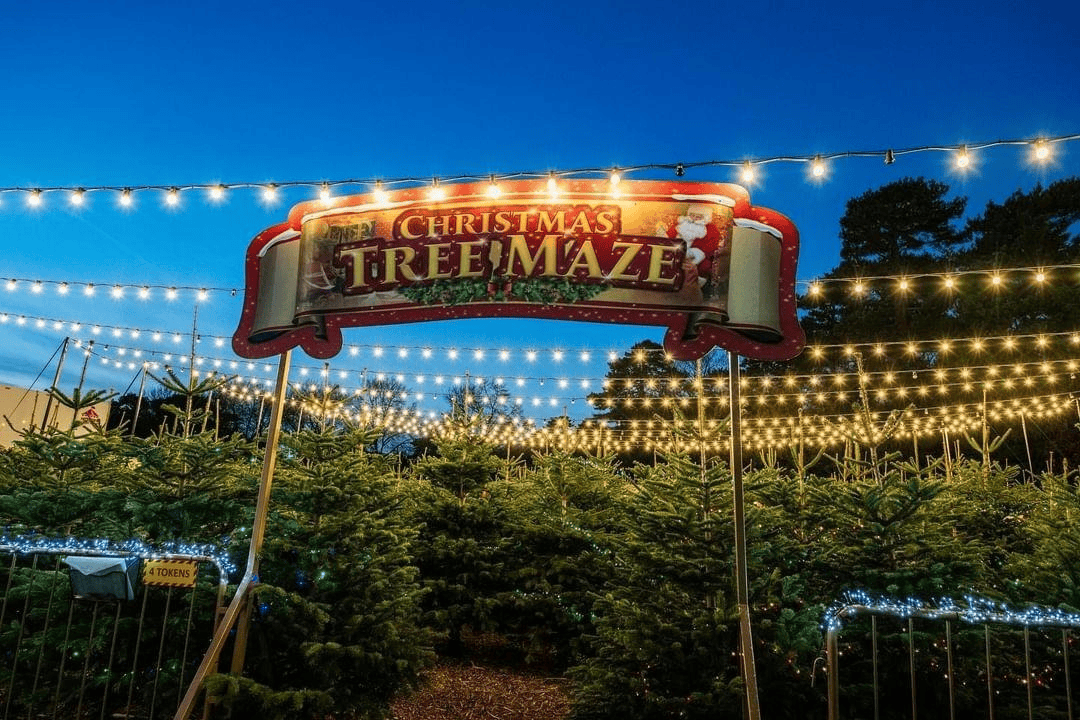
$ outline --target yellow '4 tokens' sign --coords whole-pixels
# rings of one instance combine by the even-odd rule
[[[198,568],[196,560],[179,560],[157,559],[144,561],[143,570],[143,583],[148,586],[190,588],[195,586]]]

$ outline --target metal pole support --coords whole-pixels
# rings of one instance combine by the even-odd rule
[[[741,666],[745,689],[746,712],[748,720],[761,720],[749,604],[744,495],[742,471],[741,420],[739,357],[735,352],[728,351],[731,446],[730,453],[733,489],[737,605],[739,613]]]

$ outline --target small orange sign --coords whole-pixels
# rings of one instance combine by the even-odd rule
[[[158,559],[145,561],[143,565],[143,584],[149,586],[190,588],[195,586],[198,569],[196,560],[180,560]]]

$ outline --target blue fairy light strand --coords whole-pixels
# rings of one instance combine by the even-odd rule
[[[0,552],[22,555],[44,554],[121,557],[135,556],[145,560],[170,559],[192,560],[213,563],[219,571],[220,582],[224,583],[239,569],[231,558],[217,546],[210,544],[200,544],[172,541],[157,545],[150,545],[136,538],[123,541],[116,541],[104,538],[91,539],[70,537],[50,538],[34,534],[9,536],[6,532],[0,536]]]
[[[1080,614],[1068,612],[1057,608],[1033,605],[1022,608],[1014,608],[1002,602],[970,594],[964,595],[960,603],[947,597],[924,600],[912,597],[900,598],[885,596],[875,596],[863,590],[848,590],[824,612],[823,628],[828,632],[838,632],[846,622],[860,614],[883,615],[901,618],[954,619],[973,624],[993,623],[1023,627],[1080,628]]]

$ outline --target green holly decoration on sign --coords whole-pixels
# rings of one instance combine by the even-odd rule
[[[459,305],[480,300],[493,301],[518,300],[547,305],[558,303],[571,303],[591,299],[604,290],[606,285],[576,283],[567,278],[510,278],[496,276],[488,279],[471,278],[463,279],[438,280],[430,284],[410,286],[402,289],[402,293],[414,303],[426,305]]]

